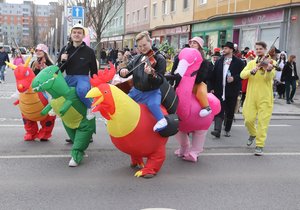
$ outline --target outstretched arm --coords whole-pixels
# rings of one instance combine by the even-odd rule
[[[45,116],[45,115],[49,114],[48,113],[52,108],[50,104],[49,104],[41,111],[41,115]]]

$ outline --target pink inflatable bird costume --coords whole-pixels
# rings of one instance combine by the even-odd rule
[[[203,150],[203,147],[206,139],[206,135],[209,128],[212,123],[214,116],[220,112],[220,102],[213,94],[209,93],[207,95],[209,104],[212,110],[210,114],[204,117],[202,117],[199,115],[201,108],[199,101],[196,97],[195,93],[195,82],[197,71],[198,71],[203,60],[199,51],[195,49],[191,48],[184,48],[179,55],[179,62],[178,67],[176,71],[181,77],[180,82],[176,90],[179,100],[178,108],[177,109],[177,113],[180,119],[179,127],[179,131],[175,136],[179,143],[181,147],[174,152],[178,157],[182,157],[183,159],[188,161],[197,162],[197,158]],[[193,134],[192,135],[192,142],[190,142],[189,137],[189,133]]]

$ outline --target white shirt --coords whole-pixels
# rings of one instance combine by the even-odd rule
[[[223,64],[223,91],[222,98],[224,102],[225,100],[225,89],[227,76],[230,64],[231,64],[232,58],[233,57],[229,58],[226,58],[225,56]]]

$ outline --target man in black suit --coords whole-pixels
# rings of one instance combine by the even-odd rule
[[[233,55],[234,49],[234,44],[231,42],[227,42],[223,47],[223,55],[215,64],[214,69],[212,73],[211,79],[212,93],[220,100],[221,104],[221,112],[217,115],[215,117],[214,131],[211,132],[212,135],[218,138],[220,138],[221,131],[224,118],[225,118],[225,136],[230,138],[230,132],[234,116],[234,112],[237,101],[238,96],[241,88],[241,82],[240,73],[244,67],[244,62],[240,59]]]

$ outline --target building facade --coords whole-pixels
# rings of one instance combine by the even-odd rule
[[[127,0],[125,6],[125,33],[123,46],[128,46],[131,50],[136,45],[135,38],[135,37],[139,32],[147,30],[147,32],[150,28],[150,1],[148,0],[138,0],[140,1],[132,0]]]
[[[104,30],[101,38],[102,48],[107,48],[122,49],[123,47],[124,32],[125,32],[124,22],[125,6],[124,1],[121,0],[116,2],[111,9],[107,17],[107,21],[109,21],[109,22],[107,26]]]
[[[193,16],[194,0],[151,0],[150,7],[150,28],[154,42],[157,45],[161,43],[166,40],[176,49],[181,48],[185,44],[187,44],[190,37],[191,29],[190,25],[193,20]]]
[[[56,4],[46,5],[36,5],[31,1],[24,1],[23,4],[0,3],[0,42],[3,42],[5,44],[11,44],[14,38],[19,45],[30,46],[34,43],[34,39],[37,42],[43,42],[45,39],[50,27],[54,24],[53,20]]]

